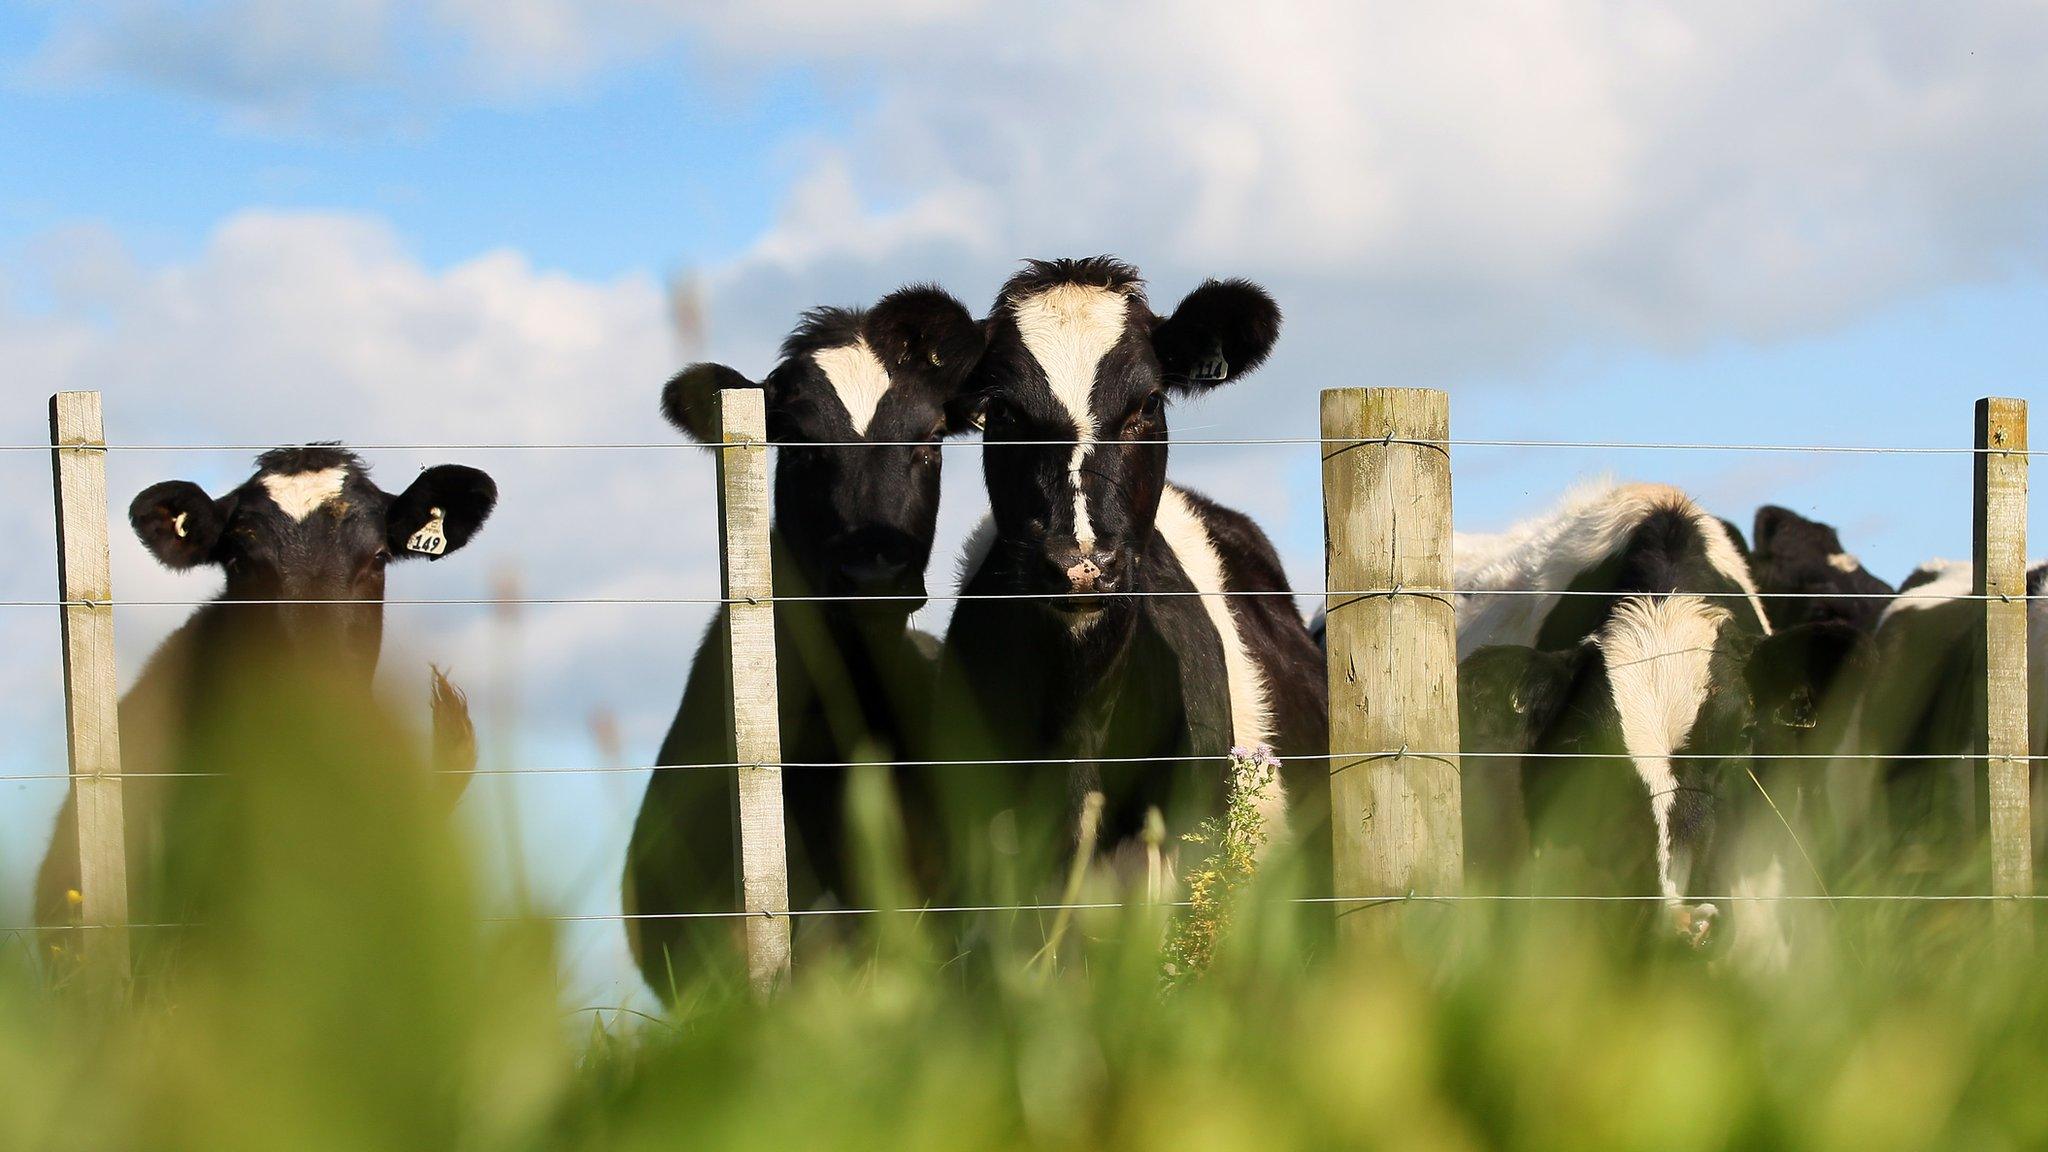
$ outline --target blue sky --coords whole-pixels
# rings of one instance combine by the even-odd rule
[[[979,310],[1020,257],[1116,252],[1145,268],[1161,310],[1207,275],[1251,275],[1272,288],[1290,317],[1278,354],[1260,374],[1173,416],[1180,435],[1311,435],[1317,387],[1377,384],[1449,388],[1456,434],[1469,437],[1963,446],[1977,395],[2031,395],[2048,373],[2047,7],[2035,0],[1945,6],[1484,4],[1450,7],[1337,3],[1001,6],[943,0],[718,2],[91,0],[0,9],[0,443],[38,442],[49,391],[104,390],[111,437],[137,442],[668,441],[655,390],[685,355],[722,359],[757,377],[797,311],[818,303],[861,303],[909,280],[938,280]],[[533,610],[511,634],[480,610],[395,610],[387,672],[394,695],[414,703],[426,659],[455,664],[508,762],[600,763],[592,715],[616,716],[628,760],[653,754],[704,618],[692,608]],[[394,596],[476,596],[509,578],[534,595],[704,595],[715,586],[706,461],[678,451],[469,455],[504,487],[501,515],[460,561],[394,577]],[[1680,483],[1738,523],[1772,500],[1830,519],[1880,575],[1969,548],[1967,458],[1614,453],[1470,448],[1456,455],[1459,524],[1490,529],[1542,508],[1577,477],[1597,472]],[[527,873],[567,911],[605,911],[640,778],[621,774],[481,786],[469,806],[481,829],[498,830],[491,796],[517,793]],[[1281,543],[1299,587],[1321,584],[1314,450],[1188,447],[1174,453],[1179,478],[1258,515]],[[54,619],[0,608],[0,707],[11,732],[0,772],[44,771],[61,759]],[[0,599],[47,596],[51,580],[45,459],[0,453],[7,491]],[[14,920],[58,790],[20,782],[0,790],[1,923]],[[116,499],[169,475],[227,487],[247,472],[246,454],[116,455]],[[165,574],[117,538],[118,595],[203,598],[209,578]],[[710,325],[703,348],[677,347],[663,286],[683,269],[701,278]],[[970,447],[949,459],[942,551],[979,515],[977,463]],[[180,619],[180,609],[132,609],[119,621],[124,674]],[[578,936],[590,995],[625,995],[615,933]],[[371,457],[389,487],[435,457],[384,451]]]

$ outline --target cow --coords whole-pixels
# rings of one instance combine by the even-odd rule
[[[1979,850],[1987,825],[1986,781],[1979,763],[1986,670],[1982,604],[1970,599],[1975,573],[1969,561],[1934,560],[1920,566],[1900,584],[1898,596],[1883,607],[1876,629],[1874,667],[1859,701],[1853,737],[1845,750],[1853,768],[1851,792],[1845,803],[1868,826],[1886,829],[1880,864],[1889,882],[1944,884],[1969,881],[1963,871],[1983,864]],[[2048,749],[2048,603],[2028,600],[2030,752],[2039,756]],[[2031,564],[2026,575],[2028,596],[2039,595],[2048,584],[2048,560]],[[2037,820],[2033,837],[2040,842],[2048,824]]]
[[[1180,832],[1239,786],[1225,766],[1228,749],[1270,744],[1282,759],[1282,777],[1250,795],[1277,841],[1284,822],[1313,831],[1326,811],[1327,691],[1320,657],[1298,612],[1276,550],[1252,519],[1168,481],[1168,403],[1247,376],[1264,361],[1279,336],[1280,312],[1266,291],[1244,280],[1209,280],[1163,317],[1152,312],[1136,269],[1107,256],[1029,262],[1002,287],[987,321],[988,346],[973,380],[983,426],[983,466],[991,513],[965,554],[962,593],[945,639],[939,722],[952,757],[998,759],[1012,770],[952,774],[959,795],[1006,840],[1004,812],[1058,823],[1028,830],[1036,870],[1066,851],[1083,797],[1102,794],[1098,845],[1106,857],[1127,862],[1155,808]],[[1019,761],[1072,761],[1070,769]]]
[[[496,483],[483,471],[450,463],[427,468],[395,496],[376,486],[360,458],[335,443],[273,449],[258,457],[254,476],[218,499],[188,480],[163,481],[140,492],[129,506],[129,523],[153,558],[176,572],[214,566],[225,575],[224,590],[161,643],[119,705],[131,921],[179,920],[204,893],[167,890],[200,844],[165,814],[194,791],[187,775],[222,770],[234,762],[234,733],[222,744],[221,725],[252,710],[247,695],[268,693],[285,677],[308,674],[344,708],[367,702],[382,648],[386,569],[394,561],[443,558],[463,548],[489,517],[497,501]],[[34,913],[59,973],[74,962],[80,880],[74,800],[67,796],[38,874]],[[443,788],[451,804],[476,759],[465,699],[436,668],[431,674],[435,765],[448,776]]]
[[[688,366],[665,385],[660,404],[667,419],[695,441],[716,442],[714,401],[722,388],[758,389],[764,394],[768,438],[777,448],[771,554],[775,596],[854,596],[878,599],[824,603],[778,599],[774,609],[781,750],[788,762],[835,764],[914,757],[924,730],[936,642],[906,625],[926,597],[925,572],[936,532],[943,439],[971,427],[960,389],[983,349],[982,329],[959,302],[936,287],[911,286],[884,297],[869,309],[819,308],[808,312],[782,346],[779,364],[758,383],[719,363]],[[650,988],[666,1000],[684,978],[734,973],[733,921],[676,916],[737,909],[733,801],[736,771],[686,766],[732,764],[725,613],[720,611],[697,648],[683,694],[635,823],[621,883],[630,945]],[[843,772],[791,769],[782,776],[792,908],[813,908],[851,899]],[[898,795],[908,807],[916,801],[900,771]]]
[[[1660,897],[1672,926],[1695,945],[1715,941],[1720,908],[1694,894],[1734,894],[1740,908],[1785,886],[1788,855],[1762,794],[1767,786],[1783,808],[1782,789],[1751,760],[1772,748],[1778,729],[1798,728],[1811,720],[1811,700],[1854,649],[1838,623],[1820,621],[1774,631],[1734,531],[1675,488],[1649,484],[1595,484],[1573,491],[1557,510],[1494,536],[1458,534],[1454,542],[1462,739],[1466,752],[1539,754],[1520,760],[1467,757],[1466,778],[1491,788],[1518,786],[1539,861],[1569,857],[1584,863],[1568,882]],[[1502,861],[1517,848],[1514,828],[1477,828],[1476,858]],[[1736,927],[1767,961],[1783,951],[1783,937],[1758,902],[1755,932]],[[1632,767],[1633,781],[1615,774],[1616,760]],[[1507,851],[1483,841],[1487,834],[1507,839]],[[1513,800],[1478,810],[1512,812]],[[1532,590],[1538,595],[1487,595],[1508,590]]]
[[[1894,589],[1869,571],[1856,556],[1845,549],[1835,528],[1780,506],[1766,505],[1756,511],[1748,559],[1767,615],[1774,628],[1783,629],[1807,623],[1839,621],[1864,634],[1873,633]]]

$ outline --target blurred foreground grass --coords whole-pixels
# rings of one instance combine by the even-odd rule
[[[1083,916],[1057,966],[1029,963],[1045,925],[1029,916],[967,934],[944,917],[890,916],[827,958],[806,957],[793,984],[764,1006],[721,986],[688,987],[667,1019],[576,1012],[559,998],[553,936],[545,921],[486,922],[468,862],[416,767],[395,753],[364,767],[361,724],[329,734],[296,718],[288,772],[253,758],[214,818],[205,929],[188,932],[127,1008],[106,1012],[42,987],[18,954],[0,965],[0,1149],[262,1149],[1173,1148],[1176,1152],[1303,1147],[1607,1149],[1820,1148],[2039,1148],[2048,1142],[2048,997],[2037,961],[1989,947],[1989,909],[1862,905],[1812,916],[1819,932],[1787,974],[1759,979],[1692,955],[1643,947],[1606,917],[1568,906],[1415,908],[1409,938],[1378,953],[1334,956],[1314,924],[1328,909],[1287,904],[1281,881],[1253,884],[1201,977],[1161,986],[1162,912],[1142,909]],[[309,757],[302,748],[346,745],[357,753]]]

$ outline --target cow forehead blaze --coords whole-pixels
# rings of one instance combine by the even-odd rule
[[[1091,438],[1096,432],[1091,412],[1094,387],[1099,362],[1122,340],[1125,331],[1129,296],[1122,290],[1090,285],[1062,284],[1022,298],[1011,304],[1011,315],[1026,351],[1041,368],[1051,393],[1072,420],[1080,437]]]
[[[845,410],[856,434],[865,435],[873,420],[881,400],[891,387],[891,378],[886,368],[872,350],[864,337],[852,343],[818,350],[812,353],[812,360],[822,372]]]
[[[338,466],[318,470],[285,474],[265,474],[259,480],[273,502],[287,516],[295,522],[303,521],[314,512],[339,497],[348,477],[348,468]]]

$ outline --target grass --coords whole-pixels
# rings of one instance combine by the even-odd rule
[[[1203,1150],[1365,1147],[1433,1149],[2027,1148],[2048,1144],[2048,985],[2034,956],[1990,947],[1989,908],[1864,905],[1814,915],[1817,936],[1784,974],[1757,978],[1683,949],[1652,947],[1611,913],[1570,907],[1412,906],[1360,914],[1407,917],[1406,929],[1375,948],[1334,948],[1324,907],[1293,905],[1284,866],[1216,883],[1198,971],[1161,972],[1189,925],[1141,908],[1079,914],[1056,964],[1032,963],[1048,925],[1022,916],[979,932],[953,918],[894,916],[800,965],[792,982],[768,1003],[711,983],[686,986],[675,1011],[659,1019],[567,1011],[559,997],[554,936],[546,921],[486,922],[466,849],[451,833],[433,791],[401,754],[363,760],[361,724],[328,733],[299,719],[291,731],[321,747],[355,741],[350,756],[299,755],[284,772],[250,761],[208,867],[206,926],[161,949],[131,1005],[111,1010],[41,986],[25,964],[0,964],[0,1149],[328,1150],[1117,1148]],[[886,799],[867,783],[856,800],[858,824],[887,825]]]

